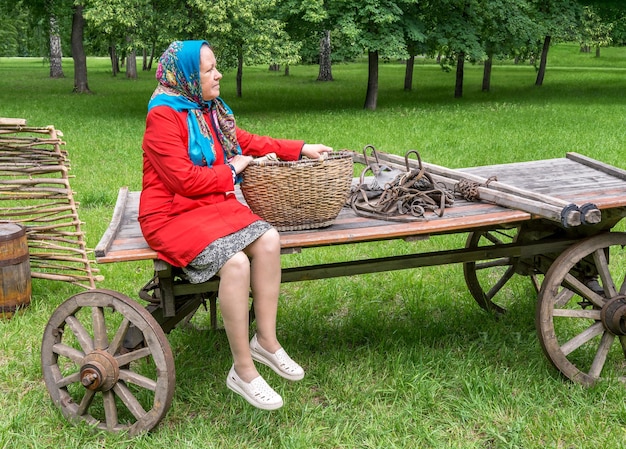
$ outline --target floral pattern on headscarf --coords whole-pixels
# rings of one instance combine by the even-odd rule
[[[203,100],[199,73],[200,59],[200,50],[203,45],[210,45],[205,41],[174,41],[160,57],[156,73],[156,78],[159,83],[152,96],[148,106],[149,110],[156,106],[166,105],[178,111],[188,111],[189,155],[192,162],[196,165],[205,165],[212,166],[216,158],[215,145],[204,112],[208,111],[210,119],[213,123],[216,134],[223,148],[225,161],[237,154],[241,154],[241,149],[237,141],[235,120],[232,111],[224,101],[219,97],[208,102]]]

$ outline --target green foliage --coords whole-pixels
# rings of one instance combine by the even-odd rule
[[[22,0],[16,3],[0,2],[0,56],[31,56],[39,53],[37,46],[43,41],[36,39],[36,35],[41,31],[41,24],[29,17],[23,5]]]
[[[534,44],[544,36],[540,35],[538,27],[530,18],[528,3],[523,0],[494,0],[482,2],[481,10],[483,18],[480,29],[480,35],[484,50],[487,56],[513,56],[522,54],[525,49],[534,48]]]
[[[106,56],[112,46],[123,56],[133,49],[159,54],[171,41],[179,39],[207,39],[214,44],[222,67],[235,67],[241,60],[248,64],[293,64],[299,61],[318,62],[319,40],[324,31],[331,30],[332,58],[334,62],[354,61],[371,51],[378,51],[382,58],[405,58],[411,55],[442,55],[444,63],[454,63],[458,54],[463,53],[471,60],[479,61],[490,55],[505,58],[528,58],[538,56],[538,43],[547,35],[552,35],[552,42],[577,40],[580,33],[582,4],[590,4],[601,22],[595,25],[595,40],[605,45],[609,38],[618,43],[626,41],[625,9],[623,3],[615,0],[445,0],[349,0],[335,1],[313,0],[186,0],[182,3],[163,0],[83,0],[87,25],[84,44],[88,55]],[[48,56],[48,18],[53,13],[60,27],[64,55],[71,55],[70,36],[73,0],[0,0],[0,55]]]
[[[581,5],[574,0],[528,0],[533,9],[532,18],[540,27],[542,36],[551,36],[554,41],[570,41],[575,40],[577,25],[582,9]]]
[[[613,22],[606,23],[596,12],[592,7],[588,6],[583,8],[583,14],[581,22],[581,45],[583,46],[598,47],[611,45],[612,41],[611,33],[614,26]]]
[[[480,13],[481,7],[477,0],[444,0],[439,2],[439,6],[427,16],[430,27],[426,33],[431,51],[436,52],[454,61],[457,55],[462,54],[471,59],[479,60],[483,58],[484,50],[480,40],[480,34],[483,18]]]
[[[363,53],[378,51],[382,57],[398,58],[407,56],[407,46],[404,39],[403,16],[403,6],[417,3],[415,1],[373,0],[354,1],[331,3],[329,12],[331,19],[335,22],[339,32]]]

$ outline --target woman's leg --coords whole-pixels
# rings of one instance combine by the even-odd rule
[[[254,300],[254,308],[257,325],[257,338],[260,345],[269,352],[274,353],[281,347],[276,337],[276,319],[281,279],[280,252],[280,238],[278,233],[274,228],[265,233],[243,251],[250,257],[250,278],[252,293]]]
[[[239,252],[226,262],[218,272],[220,279],[218,296],[220,308],[226,332],[233,358],[235,370],[241,379],[248,383],[259,376],[250,354],[249,341],[249,310],[250,262],[246,254]]]

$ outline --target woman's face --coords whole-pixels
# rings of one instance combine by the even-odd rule
[[[202,96],[205,101],[209,101],[219,96],[220,92],[219,80],[222,78],[222,74],[216,69],[216,59],[212,50],[206,45],[202,45],[200,53],[200,81],[202,92]]]

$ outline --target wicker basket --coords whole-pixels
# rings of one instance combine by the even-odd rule
[[[317,228],[331,225],[344,205],[350,190],[353,174],[353,164],[352,153],[346,151],[330,153],[325,160],[304,159],[292,162],[263,160],[251,162],[244,171],[241,189],[246,202],[253,211],[280,231],[290,231]]]

